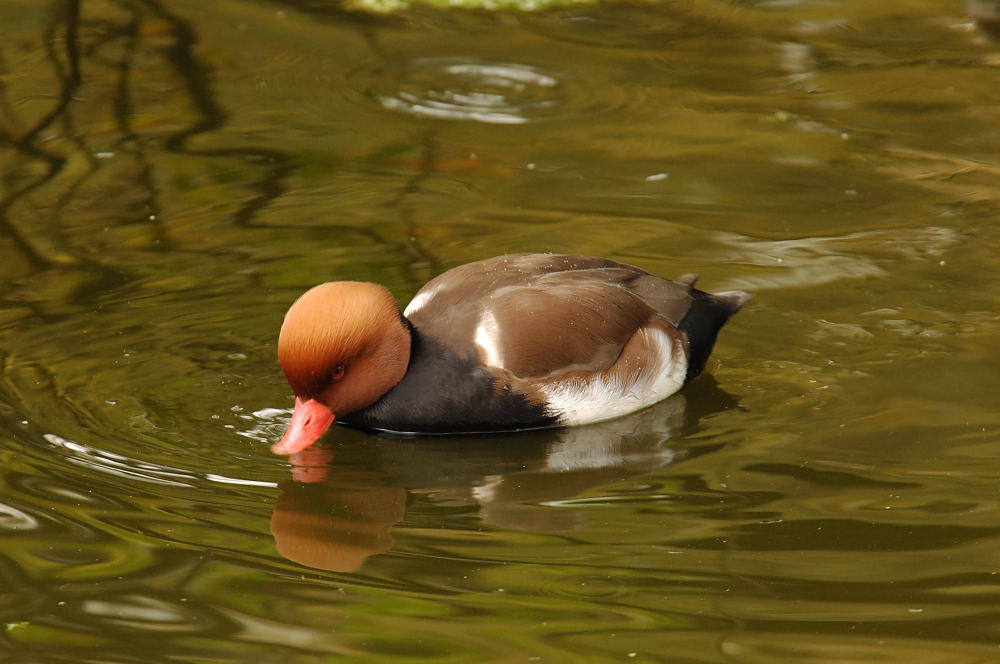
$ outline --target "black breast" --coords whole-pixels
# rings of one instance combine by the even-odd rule
[[[403,380],[372,405],[362,410],[337,418],[340,422],[356,427],[402,434],[466,433],[485,433],[556,426],[555,418],[546,414],[543,405],[531,401],[523,394],[511,390],[510,386],[470,358],[463,358],[447,347],[421,334],[411,326],[412,341],[410,362]]]

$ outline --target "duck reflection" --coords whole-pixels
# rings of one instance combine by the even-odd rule
[[[991,41],[995,42],[1000,41],[1000,0],[967,0],[966,6],[968,15],[974,20],[976,25],[982,33]]]
[[[583,525],[583,512],[567,509],[538,510],[531,507],[536,503],[566,500],[592,488],[630,476],[657,470],[689,454],[666,446],[665,442],[696,429],[700,417],[736,406],[736,399],[720,390],[708,375],[684,392],[632,416],[593,425],[504,436],[452,437],[429,439],[375,438],[347,429],[337,429],[336,436],[344,439],[335,449],[311,448],[292,457],[292,481],[281,484],[270,525],[278,552],[291,561],[315,568],[339,572],[356,572],[370,556],[386,552],[393,546],[392,527],[403,519],[411,491],[434,490],[436,495],[459,502],[478,504],[482,522],[504,529],[530,531],[569,530]]]

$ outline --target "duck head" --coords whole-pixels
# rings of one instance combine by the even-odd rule
[[[276,454],[292,454],[308,447],[326,432],[338,414],[347,414],[370,406],[402,379],[408,366],[411,341],[409,330],[391,293],[379,285],[362,282],[331,282],[316,286],[302,295],[288,310],[279,334],[278,357],[282,369],[295,395],[295,406],[290,425],[282,440],[271,448]]]

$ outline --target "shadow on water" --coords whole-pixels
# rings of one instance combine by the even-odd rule
[[[720,389],[712,377],[704,376],[685,391],[639,413],[599,424],[524,434],[516,437],[488,436],[439,439],[367,439],[308,449],[292,457],[292,481],[279,484],[282,491],[275,504],[270,527],[279,553],[290,560],[315,568],[343,572],[357,571],[369,556],[386,552],[393,546],[392,527],[403,519],[411,492],[434,491],[462,504],[474,503],[482,523],[492,528],[545,532],[582,528],[586,515],[572,509],[540,509],[536,506],[560,502],[607,483],[660,469],[693,455],[708,453],[713,447],[676,450],[667,445],[671,440],[698,431],[700,418],[737,406],[737,399]],[[341,439],[343,428],[333,433]]]

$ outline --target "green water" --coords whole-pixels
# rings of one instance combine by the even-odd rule
[[[0,653],[10,662],[357,662],[976,663],[1000,661],[1000,359],[1000,48],[959,2],[670,2],[509,14],[420,10],[382,18],[340,11],[330,2],[201,1],[0,1],[0,535]],[[315,282],[336,279],[378,280],[405,302],[427,279],[455,265],[511,250],[601,254],[667,276],[698,271],[706,289],[744,288],[756,298],[723,332],[706,375],[665,403],[615,422],[563,431],[465,440],[398,441],[337,428],[303,468],[269,454],[288,418],[292,398],[274,358],[278,325],[289,302]]]

